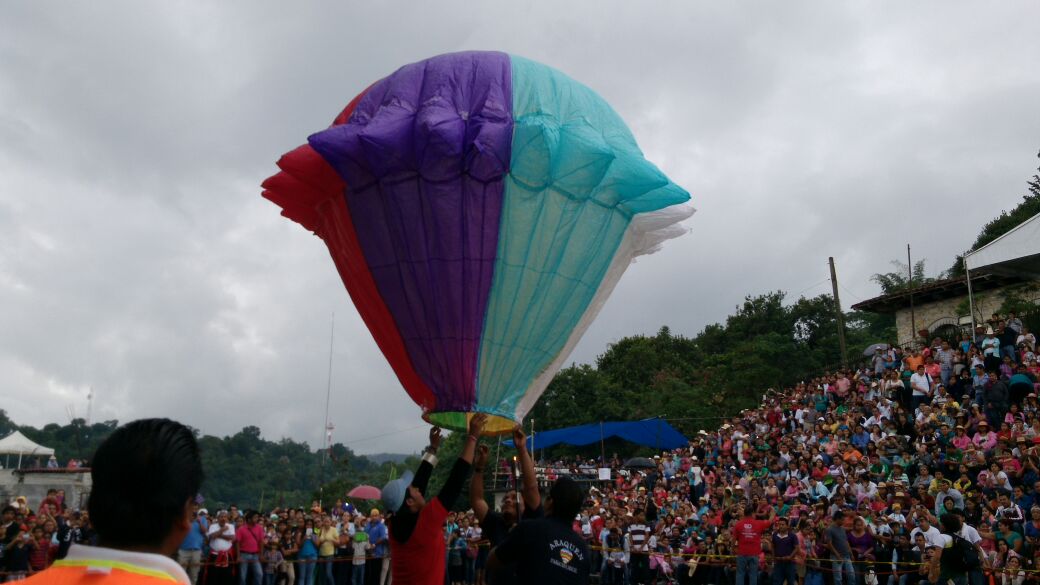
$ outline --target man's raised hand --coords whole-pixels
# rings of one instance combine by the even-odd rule
[[[514,445],[517,450],[526,450],[526,436],[520,424],[517,424],[514,428],[512,432],[513,439]]]
[[[440,445],[442,441],[442,436],[440,428],[436,426],[430,429],[429,436],[429,445],[432,451],[436,452]]]
[[[474,470],[482,470],[485,468],[488,458],[489,448],[485,445],[480,445],[477,449],[474,457],[473,466]]]
[[[483,433],[488,417],[485,413],[475,413],[469,421],[469,435],[479,438]]]

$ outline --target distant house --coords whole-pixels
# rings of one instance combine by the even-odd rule
[[[911,291],[902,291],[869,299],[853,305],[852,309],[885,314],[894,314],[896,318],[897,344],[904,346],[916,338],[925,338],[958,336],[970,331],[972,320],[969,309],[967,278],[960,277],[934,282],[918,287]],[[993,273],[973,273],[971,278],[976,323],[985,326],[988,319],[995,313],[1004,301],[1003,294],[1008,287],[1022,284],[1031,280],[1020,276],[1010,276]],[[911,310],[911,294],[913,298],[913,309]]]
[[[1025,221],[993,241],[965,255],[965,265],[970,275],[971,285],[969,290],[968,279],[964,277],[942,280],[904,291],[884,295],[855,304],[852,309],[896,315],[897,343],[903,345],[922,337],[948,336],[969,331],[973,320],[969,305],[974,306],[974,320],[977,325],[987,326],[987,322],[1003,303],[1005,293],[1009,287],[1021,288],[1024,283],[1040,285],[1040,213]],[[1038,298],[1027,298],[1040,307],[1040,293],[1028,293]]]

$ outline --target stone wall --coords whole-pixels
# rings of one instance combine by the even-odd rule
[[[962,317],[966,317],[968,313],[959,314],[956,309],[959,304],[967,301],[967,294],[959,297],[914,306],[914,318],[917,330],[926,329],[933,330],[937,323],[941,324],[943,320],[952,320],[956,322]],[[977,321],[988,318],[995,313],[1004,300],[1001,293],[1002,289],[994,289],[974,295],[975,312]],[[907,307],[896,312],[897,343],[902,345],[910,342],[916,333],[912,325],[911,310]]]
[[[12,501],[19,496],[25,496],[33,511],[37,509],[49,489],[65,490],[65,500],[68,506],[74,509],[84,508],[92,485],[89,471],[65,471],[61,472],[47,471],[36,472],[30,471],[19,473],[12,469],[1,469],[0,474],[0,502],[5,504]]]

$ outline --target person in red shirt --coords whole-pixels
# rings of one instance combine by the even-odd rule
[[[427,501],[425,495],[427,484],[437,461],[435,454],[441,441],[440,428],[431,429],[429,446],[416,473],[406,472],[403,476],[388,483],[382,490],[382,500],[388,511],[394,511],[389,522],[392,579],[395,585],[442,585],[444,581],[446,558],[446,548],[442,528],[448,515],[447,509],[451,508],[461,492],[470,472],[478,441],[488,417],[480,412],[470,418],[468,433],[462,453],[456,461],[447,480],[437,496]]]
[[[770,507],[768,519],[758,519],[753,516],[753,507],[741,504],[742,514],[732,528],[732,535],[737,544],[737,566],[736,585],[744,585],[744,578],[746,573],[749,585],[757,585],[759,566],[759,560],[762,553],[762,536],[772,525],[775,514],[775,510]]]

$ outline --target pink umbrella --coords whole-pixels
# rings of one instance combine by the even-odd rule
[[[377,500],[381,498],[381,489],[367,485],[361,485],[352,489],[347,495],[346,497],[369,500]]]

